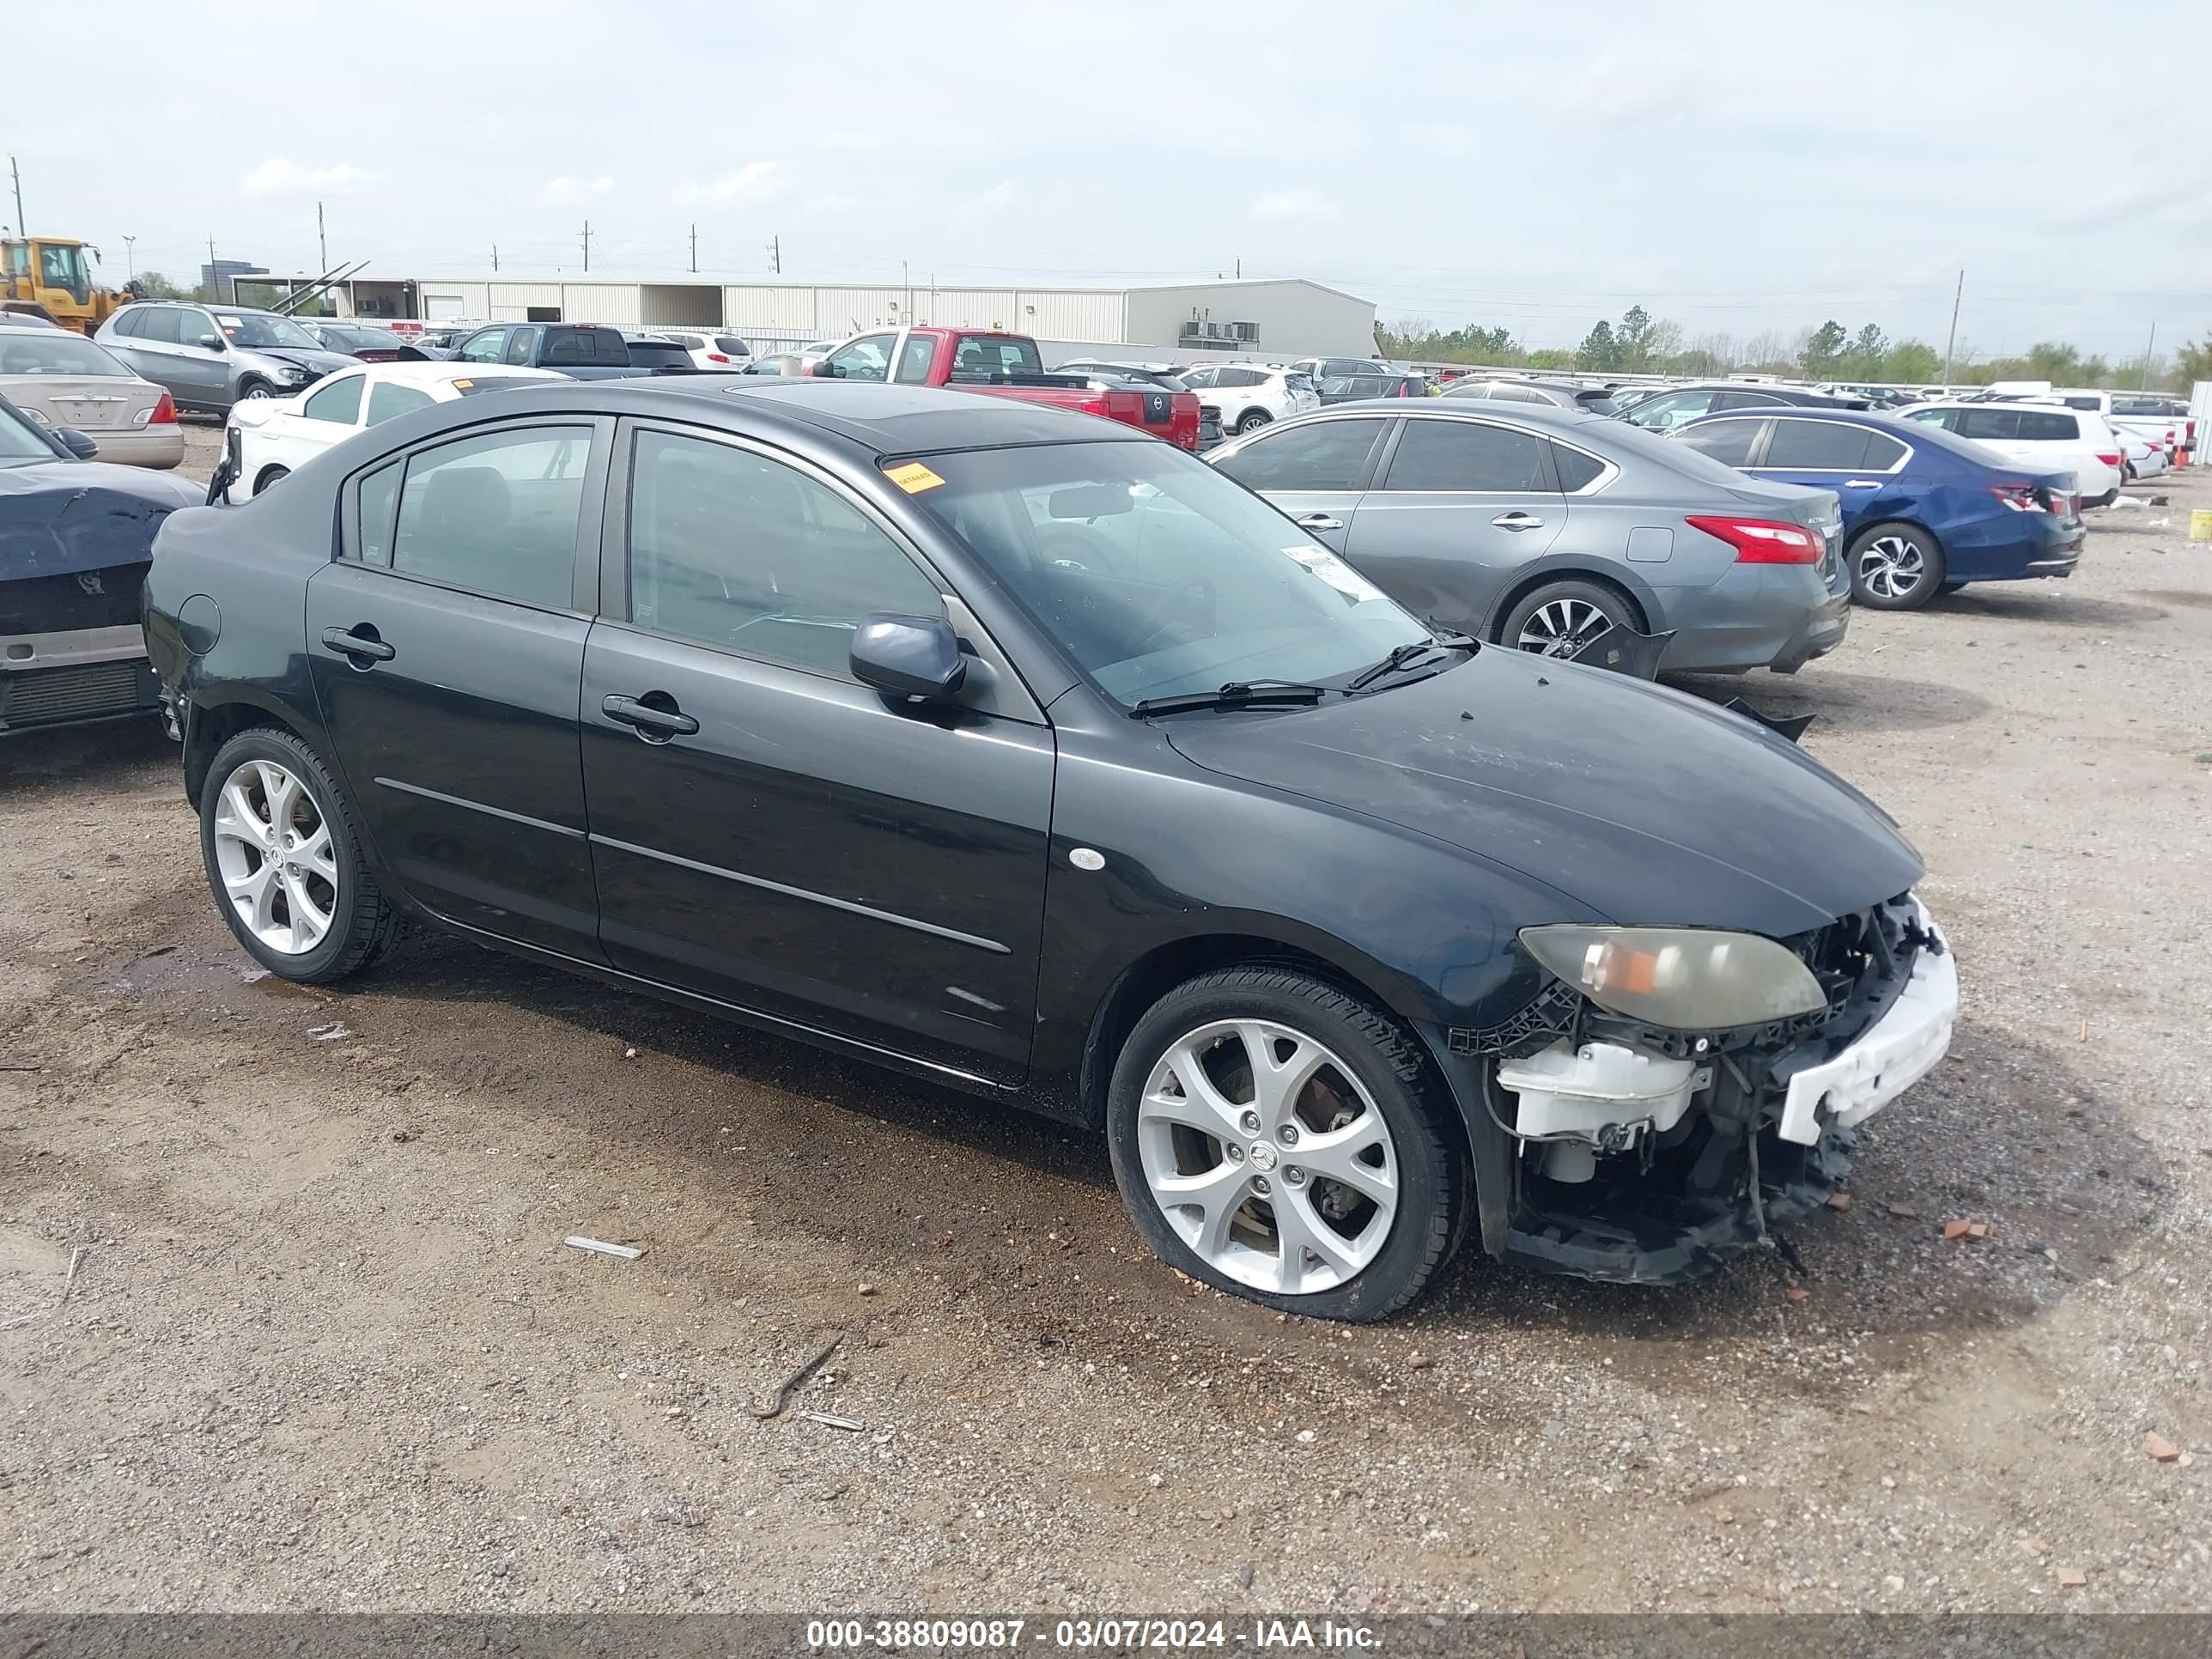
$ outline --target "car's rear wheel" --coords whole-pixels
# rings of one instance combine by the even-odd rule
[[[257,727],[234,736],[216,752],[201,793],[200,811],[204,864],[217,907],[240,943],[264,966],[285,979],[324,983],[357,973],[382,954],[397,930],[398,919],[362,860],[349,807],[339,786],[312,748],[289,732]]]
[[[1240,435],[1257,431],[1272,422],[1272,416],[1263,410],[1253,410],[1244,414],[1237,423],[1236,431]]]
[[[1430,1092],[1418,1044],[1377,1010],[1324,981],[1283,968],[1244,968],[1205,974],[1170,991],[1137,1023],[1115,1062],[1108,1107],[1109,1151],[1125,1204],[1156,1254],[1190,1277],[1281,1310],[1356,1322],[1381,1318],[1409,1303],[1449,1254],[1466,1188],[1462,1156]]]
[[[258,495],[264,493],[289,475],[289,469],[281,465],[272,465],[264,469],[255,481],[254,494]]]
[[[1560,580],[1542,584],[1520,599],[1497,632],[1499,642],[1539,654],[1569,658],[1613,629],[1635,629],[1635,618],[1624,596],[1599,584],[1584,580]]]
[[[1900,611],[1917,608],[1930,601],[1947,580],[1947,563],[1940,543],[1923,528],[1899,522],[1882,522],[1868,527],[1853,538],[1847,550],[1854,603],[1876,609]]]

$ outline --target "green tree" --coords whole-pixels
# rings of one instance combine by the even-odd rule
[[[2176,351],[2172,374],[2181,390],[2187,390],[2198,381],[2212,380],[2212,335],[2203,342],[2185,344]]]
[[[1815,379],[1826,380],[1834,375],[1838,360],[1846,348],[1848,337],[1842,325],[1830,319],[1813,332],[1800,354],[1799,364],[1808,375]]]
[[[2079,376],[2080,355],[2073,345],[2054,342],[2039,342],[2031,346],[2025,360],[2027,373],[2019,378],[2051,380],[2057,383],[2071,383]]]
[[[1530,351],[1526,354],[1525,366],[1531,368],[1565,369],[1577,367],[1576,354],[1562,348],[1546,348]]]
[[[1869,323],[1862,327],[1842,357],[1842,366],[1845,372],[1856,377],[1871,380],[1879,375],[1889,349],[1887,338],[1878,325]]]
[[[191,297],[191,292],[157,270],[149,270],[137,274],[131,285],[134,292],[142,299],[185,300]]]
[[[1612,370],[1618,367],[1620,347],[1611,324],[1602,318],[1595,324],[1576,352],[1577,366],[1589,370]]]
[[[1903,340],[1891,345],[1883,358],[1876,379],[1891,383],[1925,383],[1936,381],[1942,371],[1942,356],[1932,347],[1917,340]]]

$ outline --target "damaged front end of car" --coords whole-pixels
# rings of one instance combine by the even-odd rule
[[[1853,1127],[1931,1070],[1948,1049],[1959,998],[1953,957],[1925,908],[1908,892],[1787,939],[1699,929],[1580,926],[1522,929],[1520,945],[1533,997],[1512,1019],[1491,1030],[1452,1032],[1454,1055],[1472,1063],[1492,1141],[1507,1152],[1504,1191],[1495,1182],[1484,1207],[1486,1246],[1514,1264],[1599,1279],[1660,1284],[1693,1277],[1771,1238],[1771,1227],[1822,1205],[1848,1173]]]

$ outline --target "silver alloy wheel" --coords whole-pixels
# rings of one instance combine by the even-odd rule
[[[271,390],[264,384],[257,382],[246,388],[241,394],[242,400],[254,400],[269,398],[273,396]]]
[[[1861,549],[1858,556],[1858,575],[1863,585],[1871,595],[1886,599],[1902,599],[1919,589],[1927,574],[1924,556],[1916,543],[1899,534],[1881,535]]]
[[[1209,1267],[1243,1285],[1285,1295],[1320,1292],[1344,1285],[1372,1262],[1388,1239],[1398,1206],[1399,1167],[1390,1132],[1372,1097],[1328,1048],[1292,1028],[1263,1019],[1237,1019],[1206,1024],[1176,1040],[1153,1067],[1138,1108],[1138,1151],[1146,1185],[1169,1225]]]
[[[1519,649],[1556,657],[1570,657],[1614,626],[1610,617],[1596,605],[1577,598],[1559,598],[1542,605],[1524,623],[1515,642]]]
[[[226,893],[244,926],[270,950],[286,955],[303,955],[320,945],[329,932],[340,899],[339,882],[329,824],[303,781],[279,763],[254,758],[240,764],[222,786],[212,829],[216,863]]]

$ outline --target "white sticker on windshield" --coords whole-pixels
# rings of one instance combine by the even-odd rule
[[[242,326],[242,320],[240,317],[217,313],[216,319],[219,325],[228,331],[234,331]]]
[[[1322,580],[1358,603],[1382,599],[1382,592],[1337,556],[1319,546],[1306,544],[1281,549],[1284,553],[1314,573]]]

